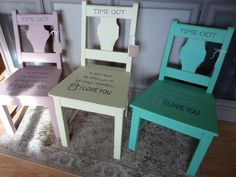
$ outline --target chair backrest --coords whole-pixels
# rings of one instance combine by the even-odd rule
[[[61,52],[56,51],[50,52],[52,53],[45,52],[45,48],[48,38],[49,40],[50,34],[52,34],[54,38],[53,42],[59,42],[59,34],[58,17],[57,12],[53,12],[52,14],[17,14],[17,10],[13,10],[12,13],[13,26],[15,38],[16,49],[19,66],[21,67],[25,66],[23,64],[28,62],[43,63],[55,63],[57,66],[57,68],[61,68]],[[27,52],[23,51],[23,38],[22,32],[20,29],[21,25],[22,27],[26,26],[28,27],[28,31],[26,32],[26,36],[28,40],[31,44],[33,48],[33,52]],[[50,26],[49,28],[50,32],[44,28],[46,27],[44,26]]]
[[[126,71],[131,71],[132,58],[129,54],[129,49],[125,52],[118,52],[113,50],[115,42],[116,42],[119,36],[119,27],[117,24],[117,19],[122,19],[131,20],[130,27],[129,38],[129,42],[128,46],[130,45],[134,45],[135,41],[136,24],[137,18],[138,7],[138,3],[134,3],[132,7],[113,6],[93,5],[89,5],[86,1],[82,1],[82,18],[81,41],[81,65],[84,66],[86,65],[86,60],[91,59],[96,60],[113,62],[126,64]],[[85,46],[87,41],[86,37],[87,25],[86,25],[88,20],[87,17],[95,17],[100,18],[100,22],[97,28],[97,35],[100,42],[100,49],[90,49]]]
[[[234,31],[234,27],[228,27],[227,29],[223,29],[193,25],[188,24],[178,23],[177,20],[173,20],[170,28],[169,35],[167,41],[165,50],[163,56],[159,78],[159,80],[163,80],[165,76],[168,77],[207,87],[207,93],[212,93],[224,59]],[[205,48],[206,42],[211,42],[221,44],[221,48],[217,51],[219,54],[214,66],[213,70],[210,76],[208,76],[196,73],[196,70],[199,66],[204,60],[206,56],[206,52]],[[168,62],[173,42],[175,37],[180,37],[187,38],[187,40],[183,47],[180,49],[180,53],[181,69],[178,69],[174,67],[169,67]]]

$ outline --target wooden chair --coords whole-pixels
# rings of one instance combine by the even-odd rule
[[[163,57],[159,78],[131,103],[132,113],[132,117],[129,144],[129,150],[136,150],[139,132],[143,124],[142,122],[146,120],[188,135],[195,138],[199,139],[199,142],[191,161],[186,174],[194,176],[214,136],[218,136],[216,109],[213,95],[211,94],[213,90],[232,36],[234,30],[231,26],[227,30],[179,23],[175,19],[171,24],[170,30]],[[212,73],[207,76],[195,72],[196,70],[205,58],[206,54],[205,46],[206,42],[210,42],[222,44],[220,49],[218,50],[219,54]],[[180,58],[181,68],[169,64],[170,51],[175,37],[188,38],[184,45],[180,50]]]
[[[54,42],[54,46],[59,46],[58,23],[58,19],[57,12],[53,12],[53,14],[19,14],[15,11],[12,12],[13,25],[15,38],[17,57],[20,68],[2,83],[0,85],[0,116],[6,130],[9,134],[15,134],[16,128],[13,122],[6,105],[15,105],[38,106],[44,106],[48,107],[51,116],[51,120],[56,137],[59,137],[59,134],[55,112],[52,98],[48,96],[48,92],[58,83],[61,73],[61,54],[57,47],[53,49],[56,50],[51,53],[45,52],[45,45],[50,36],[50,32],[55,34],[53,36]],[[22,41],[25,37],[31,44],[34,52],[26,52],[23,48]],[[24,35],[25,26],[29,27],[26,33],[26,38]],[[49,27],[49,31],[44,28]],[[31,50],[29,46],[27,50]]]
[[[124,115],[127,110],[128,96],[132,58],[129,54],[129,51],[123,52],[113,51],[114,45],[119,35],[119,28],[117,24],[117,18],[131,20],[131,24],[129,36],[130,40],[130,45],[134,45],[134,40],[138,8],[138,4],[134,3],[133,7],[108,6],[94,5],[88,5],[86,1],[82,1],[81,48],[81,66],[71,74],[52,90],[49,95],[53,97],[58,121],[61,140],[63,146],[68,146],[69,140],[67,121],[63,117],[61,108],[66,107],[114,116],[115,119],[114,124],[114,158],[120,159],[122,138],[123,119]],[[86,47],[86,24],[88,20],[87,17],[96,17],[100,18],[100,22],[97,28],[97,33],[100,43],[100,49],[92,49]],[[87,63],[89,59],[108,62],[122,63],[126,65],[126,68],[116,67]]]

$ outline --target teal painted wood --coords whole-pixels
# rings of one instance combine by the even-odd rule
[[[234,31],[234,27],[228,27],[228,29],[223,29],[208,27],[186,24],[178,23],[177,20],[173,20],[171,24],[170,30],[165,49],[162,62],[160,71],[159,80],[163,80],[165,76],[205,86],[207,87],[207,93],[212,93],[214,87],[222,65],[224,59],[228,49],[228,47]],[[195,73],[195,70],[200,64],[205,55],[205,42],[214,42],[222,44],[218,58],[211,76],[209,78],[209,82],[206,75],[202,77],[198,74]],[[168,66],[168,62],[173,41],[175,36],[188,38],[187,42],[181,50],[180,55],[180,59],[182,64],[182,68],[178,71],[169,69],[167,71]],[[187,71],[191,74],[187,74],[186,72]]]
[[[171,24],[170,31],[163,57],[159,78],[131,103],[130,106],[133,111],[131,125],[129,144],[128,149],[135,150],[137,145],[138,137],[141,128],[141,122],[145,120],[166,127],[193,137],[199,139],[199,143],[191,160],[187,172],[188,175],[193,176],[195,175],[208,148],[213,138],[218,135],[217,121],[215,103],[213,95],[211,93],[213,89],[221,67],[233,33],[233,28],[229,27],[227,30],[179,23],[175,20]],[[215,65],[214,70],[211,76],[206,76],[194,73],[196,70],[206,56],[205,43],[207,41],[211,41],[219,43],[222,43],[222,45],[218,59]],[[189,38],[182,49],[180,51],[181,69],[173,68],[168,66],[168,62],[173,42],[175,36],[185,37]],[[175,80],[185,81],[206,87],[206,89],[193,86]],[[176,79],[174,80],[166,79],[166,77]],[[208,36],[204,35],[202,34],[208,34]]]
[[[223,29],[215,28],[200,26],[185,24],[178,23],[178,25],[176,25],[175,34],[175,36],[190,38],[195,39],[206,41],[210,42],[223,43],[225,39],[225,35],[227,32],[227,31]]]
[[[194,176],[196,174],[197,170],[199,167],[206,153],[211,142],[212,142],[213,136],[206,133],[203,133],[203,134],[198,144],[198,146],[193,156],[187,171],[187,175]]]
[[[200,85],[204,86],[208,86],[210,81],[210,78],[206,76],[194,73],[188,72],[173,68],[167,67],[166,69],[165,76],[170,77],[176,79],[182,78],[180,79],[183,80],[187,82],[189,82]]]
[[[158,124],[160,123],[164,126],[168,126],[168,122],[173,121],[173,125],[177,125],[177,121],[182,123],[178,126],[185,125],[190,127],[194,127],[197,131],[210,133],[216,136],[218,134],[215,103],[213,95],[208,93],[203,89],[169,80],[165,80],[163,81],[157,80],[150,86],[130,104],[131,107],[136,110],[136,109],[140,110],[141,117]],[[181,130],[177,127],[173,126],[173,129]],[[186,132],[190,137],[192,132]],[[157,117],[162,118],[157,120],[153,117]],[[166,121],[167,123],[163,122]]]
[[[197,68],[204,60],[206,55],[205,46],[205,41],[193,39],[188,39],[184,46],[181,48],[180,53],[180,59],[183,71],[191,72],[195,72]],[[191,62],[188,61],[191,59]]]
[[[170,54],[171,49],[174,38],[175,29],[177,25],[177,21],[175,20],[173,20],[171,24],[169,34],[166,45],[164,53],[162,60],[162,62],[160,70],[159,79],[162,80],[164,79],[166,69],[168,61]]]
[[[137,146],[138,138],[139,133],[141,124],[140,111],[138,109],[134,109],[132,115],[132,119],[131,124],[132,122],[130,133],[130,140],[132,141],[129,141],[129,146],[128,144],[129,149],[133,150],[134,151],[135,151]]]

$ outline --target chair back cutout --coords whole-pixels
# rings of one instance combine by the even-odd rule
[[[113,50],[115,43],[119,37],[119,27],[117,23],[117,19],[122,19],[131,20],[129,36],[129,42],[128,46],[130,45],[134,45],[135,41],[135,36],[136,26],[138,7],[138,3],[134,3],[132,7],[117,6],[89,5],[86,1],[82,1],[82,18],[81,41],[81,65],[84,66],[86,65],[86,60],[88,59],[104,61],[120,63],[126,64],[126,71],[130,72],[131,68],[132,58],[129,54],[129,51],[125,52],[119,52]],[[100,49],[90,49],[85,46],[87,41],[86,36],[87,26],[86,24],[88,20],[87,17],[96,17],[100,19],[100,22],[97,28],[97,34],[100,44]]]
[[[207,87],[207,93],[212,93],[214,87],[218,76],[229,45],[234,31],[234,27],[228,27],[227,29],[223,29],[193,25],[188,24],[178,23],[177,20],[173,20],[170,28],[169,35],[167,41],[165,50],[163,56],[159,78],[162,81],[164,77],[168,77]],[[212,72],[210,76],[208,76],[196,73],[195,74],[196,70],[199,66],[204,60],[206,56],[206,50],[205,48],[206,42],[210,42],[217,43],[221,44],[221,49],[218,50],[219,54],[215,64]],[[174,37],[179,37],[188,38],[184,45],[180,50],[180,55],[181,69],[176,68],[168,66],[168,62],[170,55],[171,50],[174,39]]]
[[[23,64],[28,62],[47,63],[55,63],[58,69],[61,69],[61,51],[59,52],[56,50],[50,53],[49,52],[45,52],[45,47],[47,42],[51,34],[53,37],[53,43],[58,42],[59,44],[59,36],[58,15],[56,11],[55,11],[51,14],[17,14],[16,10],[15,9],[12,13],[13,26],[15,38],[17,56],[20,67],[21,67],[25,66]],[[23,51],[23,37],[20,26],[21,27],[25,26],[29,27],[26,33],[26,37],[31,44],[33,48],[33,52],[27,52]],[[46,27],[44,26],[50,26],[50,32],[44,28]]]

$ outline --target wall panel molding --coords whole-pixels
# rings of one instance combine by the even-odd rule
[[[19,13],[44,13],[43,4],[42,0],[0,0],[0,13],[3,14],[10,14],[11,11],[15,9],[17,9]]]
[[[201,23],[205,25],[214,25],[215,18],[217,14],[236,14],[236,2],[227,2],[222,1],[224,2],[211,2],[207,3],[205,10],[202,13]]]

